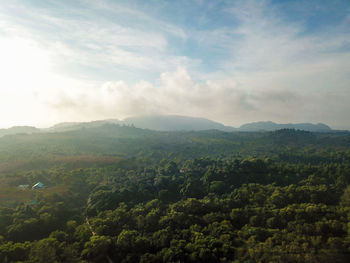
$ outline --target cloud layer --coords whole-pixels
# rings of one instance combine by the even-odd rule
[[[49,102],[49,106],[60,112],[77,120],[83,120],[119,117],[123,118],[134,115],[163,114],[176,114],[202,117],[202,116],[237,126],[241,123],[265,119],[268,115],[270,119],[284,123],[287,117],[289,122],[305,122],[311,119],[318,123],[335,115],[342,116],[342,111],[348,109],[348,98],[344,97],[341,92],[337,93],[327,91],[310,94],[299,91],[294,91],[271,88],[259,89],[244,89],[237,84],[234,79],[219,80],[208,80],[204,82],[194,81],[185,68],[179,68],[174,72],[162,73],[156,84],[144,81],[131,85],[121,81],[107,82],[98,88],[85,89],[73,94],[69,91],[58,94]],[[335,102],[340,102],[344,107],[332,108]],[[343,122],[347,121],[345,116]]]

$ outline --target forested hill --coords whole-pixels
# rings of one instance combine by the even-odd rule
[[[0,137],[7,135],[14,134],[19,134],[23,133],[24,134],[28,134],[40,132],[40,129],[30,126],[16,126],[6,129],[0,129]]]
[[[134,125],[135,127],[163,131],[179,131],[183,130],[188,131],[194,131],[207,130],[214,129],[224,131],[231,131],[236,130],[230,126],[226,126],[220,123],[203,118],[198,118],[185,116],[169,115],[153,115],[151,116],[145,116],[131,117],[124,120],[123,123],[130,125]]]
[[[207,130],[214,129],[224,131],[231,131],[236,130],[230,126],[226,126],[218,122],[213,121],[203,118],[199,118],[186,116],[170,115],[150,115],[148,116],[140,116],[130,117],[123,120],[113,119],[102,120],[87,122],[75,122],[60,123],[53,126],[47,129],[43,129],[42,131],[61,132],[63,131],[78,130],[82,128],[92,128],[102,126],[107,123],[112,124],[117,124],[129,126],[133,126],[138,128],[147,129],[158,131],[194,131]]]
[[[294,129],[307,131],[316,132],[331,132],[332,130],[328,125],[321,123],[316,124],[308,123],[299,123],[291,124],[293,123],[285,124],[279,124],[269,121],[265,121],[267,122],[258,122],[248,123],[241,126],[240,126],[238,130],[243,131],[273,131],[281,129]]]
[[[57,133],[40,133],[11,135],[0,138],[0,159],[9,159],[14,156],[18,159],[38,156],[57,155],[101,155],[125,157],[150,156],[162,158],[166,157],[175,158],[194,158],[204,156],[246,156],[251,155],[272,157],[283,154],[286,150],[291,157],[303,153],[299,150],[322,152],[329,150],[343,150],[350,146],[350,134],[346,132],[332,133],[314,133],[289,129],[284,129],[272,132],[225,132],[216,130],[198,131],[179,131],[167,132],[155,131],[127,126],[121,126],[117,124],[105,124],[101,126]]]

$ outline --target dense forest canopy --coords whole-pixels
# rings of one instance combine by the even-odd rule
[[[291,129],[285,129],[269,132],[226,132],[217,130],[162,132],[109,123],[96,127],[84,128],[72,131],[9,135],[0,138],[0,262],[224,262],[350,262],[350,134],[346,132],[330,132],[316,133]],[[43,188],[31,187],[39,182]]]

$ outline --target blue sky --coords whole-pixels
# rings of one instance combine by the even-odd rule
[[[0,128],[15,125],[33,125],[44,127],[63,121],[85,121],[109,118],[123,118],[134,115],[155,114],[174,114],[204,117],[235,126],[251,121],[270,120],[281,123],[294,122],[323,122],[337,128],[350,128],[348,114],[350,107],[350,1],[207,1],[203,0],[183,1],[105,1],[77,1],[35,1],[3,0],[0,6],[0,100]]]

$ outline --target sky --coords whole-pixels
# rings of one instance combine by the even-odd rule
[[[248,122],[269,120],[280,123],[302,122],[325,123],[335,128],[350,130],[350,0],[300,0],[242,1],[180,0],[174,1],[158,0],[140,1],[84,0],[0,0],[0,129],[16,125],[32,125],[38,127],[48,127],[60,122],[73,121],[86,121],[115,118],[120,119],[136,115],[169,114],[203,117],[236,127]]]

